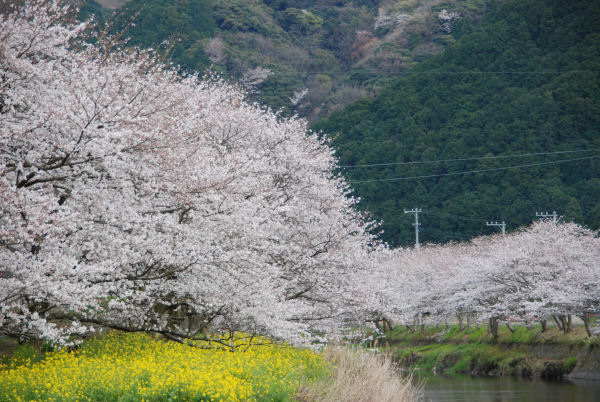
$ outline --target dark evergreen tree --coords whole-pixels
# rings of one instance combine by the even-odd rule
[[[411,219],[403,214],[403,208],[422,208],[422,236],[425,241],[446,241],[490,232],[484,222],[489,219],[508,221],[508,229],[529,223],[540,209],[556,210],[567,220],[573,220],[594,228],[600,227],[600,158],[557,163],[565,160],[600,156],[600,3],[592,0],[573,1],[508,0],[500,5],[494,2],[478,26],[462,24],[455,32],[456,43],[440,55],[422,63],[370,101],[360,101],[313,126],[332,136],[342,165],[353,165],[469,158],[474,157],[557,152],[587,149],[595,152],[568,153],[512,158],[497,158],[416,164],[403,164],[340,169],[351,180],[364,208],[386,222],[383,238],[395,245],[412,244],[414,236]],[[484,170],[475,174],[443,175],[472,170]],[[504,170],[492,170],[519,165],[533,166]],[[420,179],[388,179],[433,175]]]

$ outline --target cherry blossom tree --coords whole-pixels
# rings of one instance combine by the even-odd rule
[[[353,208],[356,200],[349,197],[347,184],[333,173],[336,162],[326,141],[311,133],[301,119],[283,119],[245,100],[242,91],[215,78],[202,80],[195,76],[183,77],[156,61],[151,51],[122,49],[111,37],[82,41],[90,25],[69,22],[70,10],[55,1],[34,0],[1,17],[0,24],[0,268],[0,333],[23,337],[42,337],[64,343],[99,327],[158,332],[171,339],[218,339],[213,336],[219,329],[264,334],[295,342],[306,342],[316,333],[334,333],[361,315],[367,288],[356,286],[378,245],[367,232],[371,224]]]
[[[502,296],[500,300],[505,307],[507,314],[520,317],[524,320],[555,318],[560,327],[566,332],[569,328],[571,314],[583,315],[584,312],[596,311],[600,297],[597,286],[600,275],[598,268],[600,261],[600,241],[594,237],[592,232],[572,223],[557,225],[549,221],[535,223],[529,228],[506,239],[503,245],[506,267],[491,278],[502,286]]]
[[[592,232],[573,223],[555,223],[548,221],[541,221],[506,236],[486,236],[474,239],[470,243],[439,245],[426,245],[419,252],[411,249],[397,251],[381,265],[377,280],[387,284],[378,288],[383,302],[377,308],[391,315],[395,321],[410,322],[417,313],[425,311],[433,313],[430,322],[441,322],[447,319],[457,318],[461,322],[464,317],[475,316],[482,320],[488,321],[491,332],[497,335],[498,322],[505,321],[510,328],[510,322],[516,321],[528,323],[538,320],[543,323],[552,316],[563,330],[568,331],[571,316],[576,314],[583,319],[590,336],[589,315],[598,311],[600,299],[600,241]]]

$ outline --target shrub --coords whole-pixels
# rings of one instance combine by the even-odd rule
[[[569,373],[573,370],[577,363],[577,358],[575,357],[568,357],[563,363],[563,373]]]

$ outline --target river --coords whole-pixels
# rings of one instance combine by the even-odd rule
[[[416,377],[415,382],[423,381],[424,385],[418,400],[422,402],[455,401],[484,402],[544,401],[551,402],[593,402],[600,401],[600,381],[545,381],[537,379],[528,380],[509,378],[478,378],[458,376],[448,377],[432,375],[420,378]]]

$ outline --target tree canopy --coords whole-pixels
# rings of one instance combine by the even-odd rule
[[[356,201],[348,196],[344,179],[333,174],[335,162],[327,142],[308,132],[304,120],[282,118],[244,100],[242,92],[220,80],[202,80],[194,75],[183,77],[158,62],[150,51],[117,47],[109,36],[109,53],[101,40],[82,41],[91,31],[87,23],[69,24],[70,10],[51,0],[26,2],[0,18],[0,228],[0,333],[25,338],[43,338],[65,344],[100,327],[159,333],[170,339],[218,339],[222,331],[244,331],[299,343],[346,328],[349,320],[358,320],[369,292],[353,287],[370,264],[368,254],[378,247],[367,231],[368,223],[353,207]]]

